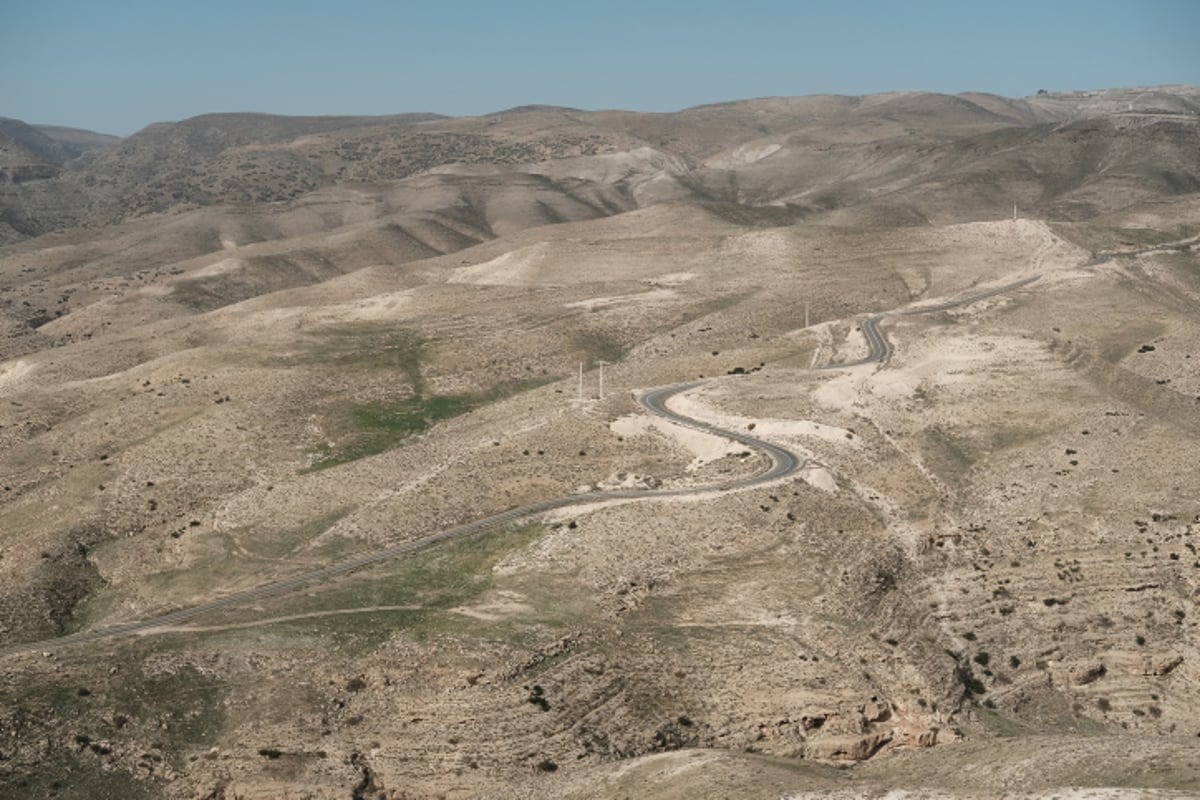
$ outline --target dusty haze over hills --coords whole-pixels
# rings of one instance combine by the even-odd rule
[[[152,126],[124,139],[0,118],[0,789],[11,797],[875,797],[896,789],[924,797],[1190,797],[1200,792],[1200,656],[1196,636],[1200,519],[1200,87],[1151,87],[1006,98],[976,93],[762,98],[657,114],[527,106],[483,116],[294,117],[218,113]],[[346,562],[555,497],[572,501],[351,568]],[[678,384],[665,409],[638,402],[646,390]],[[292,591],[237,595],[306,575]]]

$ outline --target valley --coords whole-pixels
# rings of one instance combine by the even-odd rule
[[[0,787],[13,797],[877,797],[896,789],[924,797],[1192,797],[1200,784],[1196,627],[1200,532],[1200,280],[1196,89],[1163,88],[1025,97],[919,94],[761,99],[659,115],[532,107],[481,117],[296,118],[225,114],[161,125],[75,155],[25,146],[54,176],[0,185],[6,243],[0,249],[0,665]]]

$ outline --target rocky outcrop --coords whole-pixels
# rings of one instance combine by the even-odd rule
[[[843,736],[824,738],[806,744],[802,755],[807,759],[831,761],[862,761],[870,758],[886,745],[893,741],[893,735],[891,731],[856,736]]]

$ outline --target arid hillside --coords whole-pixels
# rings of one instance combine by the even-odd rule
[[[1200,93],[1189,86],[1040,95],[1020,100],[974,94],[951,96],[911,92],[862,97],[820,96],[751,100],[656,114],[530,106],[469,119],[413,114],[384,117],[284,117],[256,114],[210,114],[174,123],[157,123],[115,144],[90,151],[54,170],[72,150],[69,138],[22,127],[15,119],[0,126],[0,151],[11,165],[43,165],[0,190],[0,242],[83,224],[88,226],[213,205],[279,203],[333,187],[354,188],[477,165],[551,179],[559,192],[616,190],[639,206],[679,199],[735,209],[749,205],[786,218],[828,218],[840,224],[915,224],[1003,217],[1016,201],[1038,216],[1079,219],[1118,209],[1145,197],[1193,192],[1200,186],[1195,159]]]
[[[1200,794],[1198,637],[1200,499],[1200,89],[1170,87],[1008,98],[983,95],[767,98],[659,114],[524,107],[484,117],[291,118],[221,114],[161,125],[59,162],[24,147],[55,175],[0,185],[7,239],[0,264],[0,796],[36,798],[782,797],[1181,798]]]

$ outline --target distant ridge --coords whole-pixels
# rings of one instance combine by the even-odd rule
[[[906,91],[863,96],[823,95],[767,97],[702,105],[668,113],[589,111],[550,105],[525,105],[477,117],[449,117],[428,113],[375,116],[286,116],[249,112],[209,113],[176,122],[157,122],[123,139],[66,128],[0,119],[0,243],[63,229],[216,205],[286,202],[334,186],[412,181],[420,177],[486,169],[543,176],[622,194],[621,210],[667,201],[698,202],[742,218],[825,220],[842,224],[916,224],[996,218],[1015,203],[1046,219],[1080,220],[1156,196],[1193,192],[1200,183],[1200,87],[1168,86],[1039,93],[1017,99],[972,92],[953,95]],[[1154,164],[1142,157],[1153,149]]]

